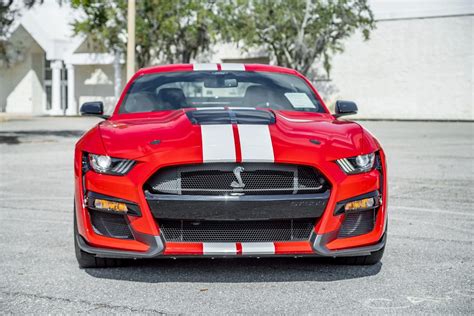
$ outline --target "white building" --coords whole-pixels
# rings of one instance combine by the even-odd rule
[[[469,120],[474,120],[473,108],[474,90],[473,76],[474,0],[371,0],[371,5],[377,21],[377,29],[373,31],[370,41],[364,42],[360,34],[356,34],[345,43],[345,52],[334,57],[330,79],[316,83],[328,104],[333,104],[336,99],[347,99],[356,101],[360,107],[359,118]],[[76,115],[80,104],[89,100],[103,100],[110,112],[114,104],[114,55],[91,51],[84,37],[74,37],[70,26],[75,14],[65,3],[60,8],[55,0],[45,0],[44,4],[25,13],[10,36],[11,40],[23,43],[22,60],[10,68],[0,68],[0,111],[19,113],[62,115]],[[231,44],[215,46],[209,61],[269,62],[268,54],[261,49],[245,55]],[[122,77],[123,71],[119,71],[117,76]]]
[[[373,32],[369,41],[363,42],[361,35],[355,35],[345,43],[345,53],[335,56],[330,83],[334,91],[325,100],[331,102],[337,99],[347,99],[356,101],[359,106],[359,117],[371,118],[455,120],[474,120],[474,67],[474,0],[376,0],[370,1],[377,21],[376,28]]]
[[[14,113],[20,113],[38,115],[77,115],[79,105],[86,101],[101,100],[109,110],[113,107],[115,101],[114,92],[114,56],[110,54],[91,51],[91,47],[83,36],[73,36],[71,24],[78,15],[65,4],[59,6],[56,0],[46,0],[43,4],[25,12],[16,24],[8,39],[22,49],[19,60],[10,67],[0,68],[0,111]],[[122,76],[123,72],[120,68],[118,74]]]

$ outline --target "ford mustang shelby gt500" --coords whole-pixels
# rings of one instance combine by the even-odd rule
[[[81,114],[101,116],[106,119],[88,131],[77,143],[75,151],[75,242],[77,259],[81,267],[104,267],[118,265],[128,258],[147,258],[197,256],[221,257],[306,256],[336,257],[349,264],[374,264],[382,258],[386,239],[387,207],[387,181],[384,152],[377,140],[357,123],[338,119],[340,116],[357,113],[357,107],[354,102],[340,101],[336,102],[335,114],[331,114],[311,83],[296,71],[274,66],[246,64],[184,64],[154,67],[140,70],[129,81],[112,115],[105,117],[102,102],[89,102],[82,105]]]

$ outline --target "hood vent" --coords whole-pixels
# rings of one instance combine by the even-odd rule
[[[229,124],[248,124],[267,125],[274,124],[276,120],[274,114],[269,111],[240,109],[232,110],[208,109],[210,110],[198,110],[185,112],[192,124],[197,125]]]

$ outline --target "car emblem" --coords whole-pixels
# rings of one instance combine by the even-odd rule
[[[246,186],[245,185],[242,180],[241,174],[244,170],[244,168],[240,166],[236,166],[238,167],[234,168],[233,172],[237,180],[238,181],[231,181],[233,182],[229,185],[233,188],[236,189],[242,189]]]

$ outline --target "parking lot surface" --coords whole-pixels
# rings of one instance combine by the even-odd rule
[[[0,313],[85,313],[242,314],[337,314],[341,313],[362,314],[372,313],[415,314],[473,314],[473,301],[474,161],[474,123],[396,122],[360,122],[378,137],[387,152],[389,167],[389,235],[385,255],[381,263],[373,266],[343,266],[312,258],[226,259],[195,259],[138,261],[130,267],[103,269],[79,269],[74,256],[72,216],[73,188],[73,144],[86,129],[98,120],[82,118],[37,118],[0,122]]]

